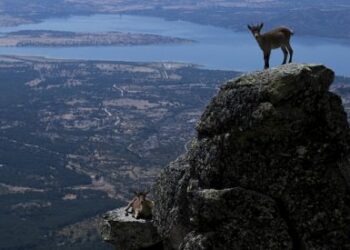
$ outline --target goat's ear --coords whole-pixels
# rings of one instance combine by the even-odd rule
[[[262,27],[263,29],[264,24],[265,23],[261,23],[259,27],[261,31]]]
[[[144,192],[145,197],[146,196],[150,193],[149,189],[148,191]]]
[[[252,27],[249,25],[247,25],[247,28],[250,30],[252,30]]]

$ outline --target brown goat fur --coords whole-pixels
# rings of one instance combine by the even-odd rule
[[[293,50],[290,44],[290,39],[294,32],[290,29],[286,27],[279,27],[265,33],[261,35],[261,31],[264,25],[262,22],[261,24],[257,25],[248,25],[248,28],[252,33],[263,52],[265,65],[264,66],[265,69],[269,68],[269,63],[271,51],[273,49],[281,48],[284,55],[284,59],[282,64],[286,64],[289,53],[289,63],[293,62],[292,61],[293,55]]]
[[[149,192],[134,192],[135,196],[125,209],[125,210],[127,216],[130,212],[134,218],[139,219],[152,219],[152,211],[154,204],[154,202],[150,200],[147,200],[146,197],[147,196]],[[131,207],[131,213],[129,210]]]

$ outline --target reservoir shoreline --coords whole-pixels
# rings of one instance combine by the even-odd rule
[[[248,32],[236,32],[231,30],[208,25],[203,25],[182,21],[171,21],[160,18],[141,16],[108,14],[104,15],[74,16],[66,18],[55,18],[47,19],[40,23],[20,25],[15,27],[0,28],[0,33],[13,32],[24,30],[43,30],[96,33],[109,32],[141,33],[197,41],[193,43],[137,45],[133,46],[85,46],[63,47],[0,47],[0,55],[40,56],[49,58],[68,59],[121,61],[132,62],[159,62],[170,61],[196,64],[208,69],[247,71],[260,70],[263,66],[262,54],[253,37]],[[350,71],[347,66],[350,55],[350,45],[341,40],[315,37],[303,37],[296,34],[292,39],[292,45],[295,51],[295,63],[316,63],[323,64],[335,70],[337,75],[350,76]],[[274,50],[271,57],[271,67],[278,66],[282,61],[282,51]]]

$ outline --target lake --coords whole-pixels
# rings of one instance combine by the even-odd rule
[[[0,32],[5,32],[23,30],[38,30],[42,29],[81,32],[105,32],[112,31],[146,33],[178,37],[196,40],[195,44],[167,45],[127,46],[93,47],[74,47],[70,48],[64,47],[32,47],[18,48],[0,47],[0,55],[19,55],[42,56],[51,58],[74,59],[127,61],[139,61],[143,62],[156,61],[174,61],[198,64],[205,68],[244,71],[248,71],[261,69],[263,65],[262,53],[252,35],[248,32],[239,32],[212,26],[200,25],[183,21],[169,21],[161,18],[127,15],[93,15],[91,16],[75,16],[67,18],[58,18],[48,19],[40,23],[23,25],[7,28],[1,28]],[[348,66],[350,58],[350,44],[340,40],[314,37],[299,37],[296,29],[296,34],[292,39],[292,45],[295,52],[294,61],[300,63],[322,63],[335,70],[337,75],[350,76],[350,67]],[[280,49],[272,51],[271,66],[281,64],[283,57]]]

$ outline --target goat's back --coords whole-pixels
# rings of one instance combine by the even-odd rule
[[[284,45],[288,45],[291,37],[293,35],[293,31],[290,29],[286,27],[279,27],[265,33],[261,35],[262,39],[261,38],[260,46],[263,50],[266,49],[270,48],[271,49],[275,49],[280,47]]]
[[[279,27],[269,31],[264,34],[264,35],[273,36],[280,34],[283,34],[286,38],[290,38],[290,37],[295,34],[294,33],[290,28],[286,27],[282,27],[284,26],[280,27]]]

